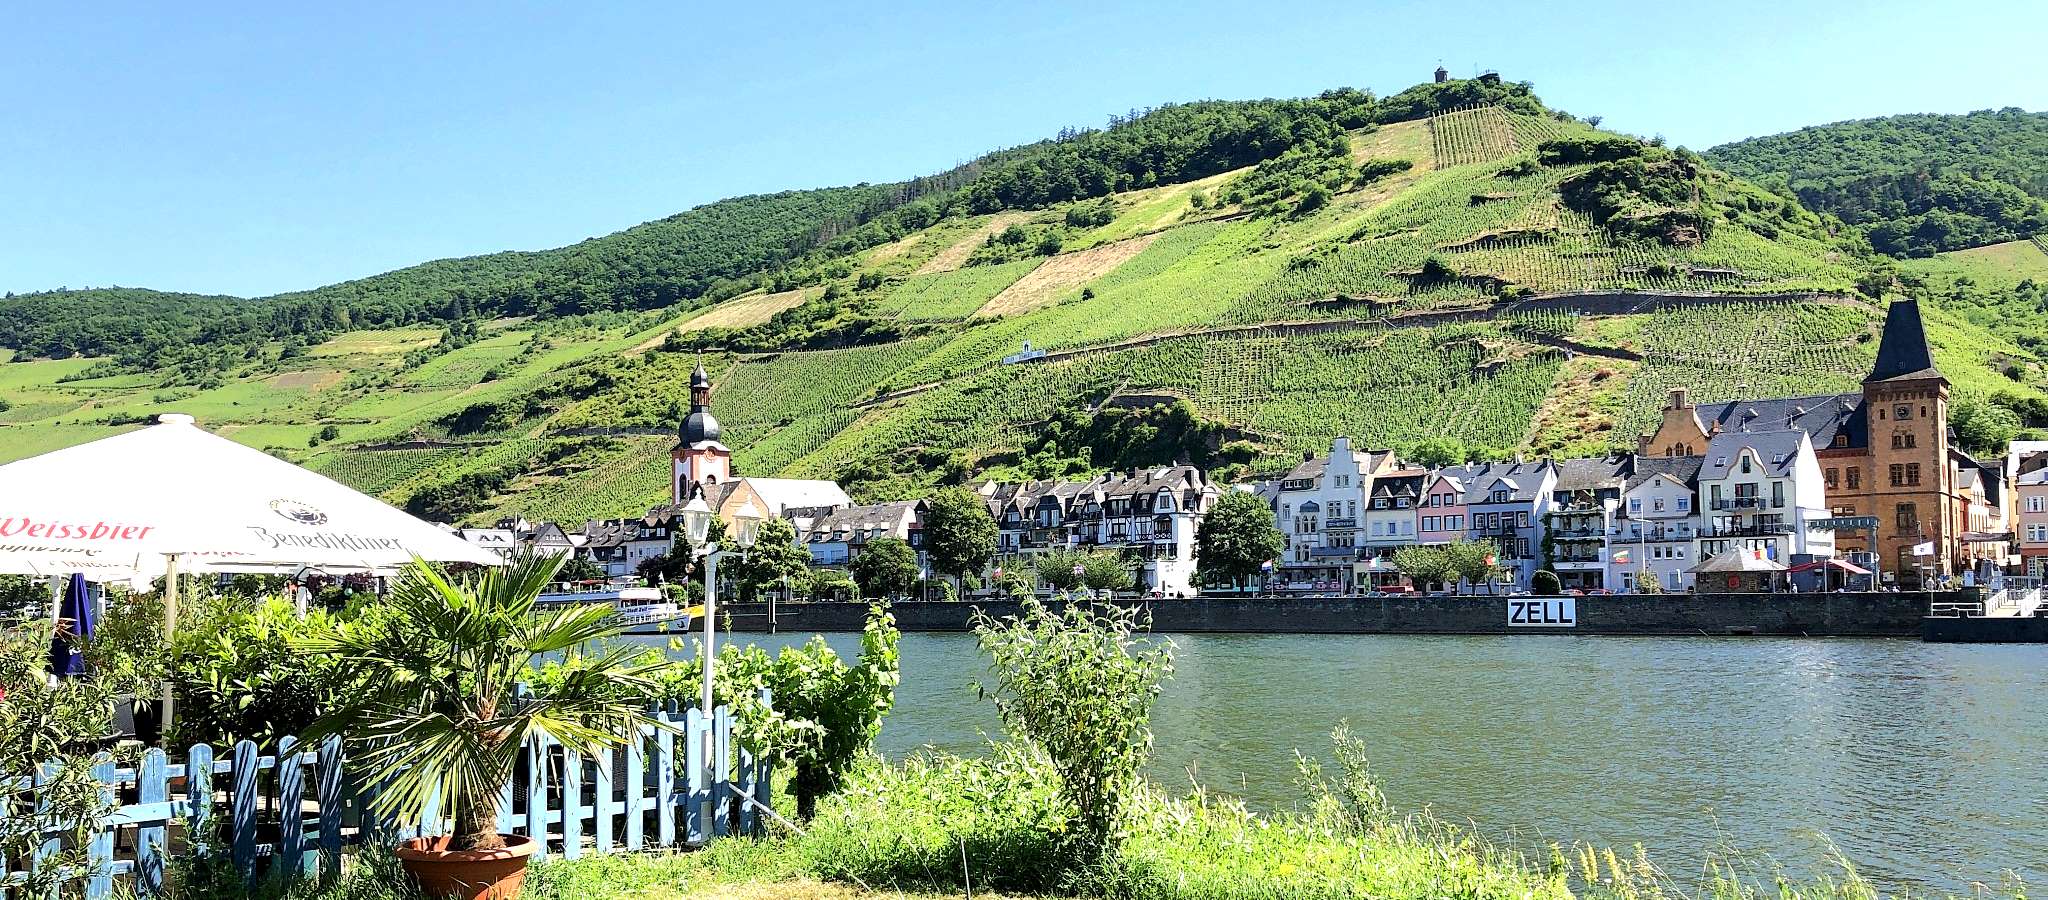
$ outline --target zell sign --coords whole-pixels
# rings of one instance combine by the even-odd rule
[[[1507,601],[1507,625],[1511,627],[1576,627],[1575,598],[1564,597],[1539,599],[1513,599]]]

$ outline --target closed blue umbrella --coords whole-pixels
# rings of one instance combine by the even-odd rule
[[[74,573],[69,581],[60,609],[57,633],[52,640],[50,654],[50,671],[59,676],[79,676],[86,673],[86,664],[82,650],[96,628],[94,607],[86,580],[82,574]]]

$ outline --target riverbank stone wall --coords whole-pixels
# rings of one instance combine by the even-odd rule
[[[1154,632],[1199,633],[1732,635],[1918,637],[1931,601],[1954,599],[1942,593],[1880,593],[1663,595],[1620,595],[1567,598],[1445,597],[1380,598],[1306,597],[1120,601],[1149,611]],[[997,617],[1017,614],[1016,601],[910,602],[891,604],[899,629],[920,632],[966,632],[976,609]],[[775,629],[790,632],[859,631],[868,605],[854,602],[777,603]],[[729,615],[734,631],[769,631],[768,606],[760,603],[721,604],[720,619]]]

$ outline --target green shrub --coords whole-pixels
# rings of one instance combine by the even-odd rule
[[[172,678],[176,701],[172,740],[175,746],[200,743],[227,745],[246,739],[271,748],[279,737],[300,735],[328,711],[331,700],[348,685],[353,669],[345,659],[330,655],[307,654],[292,645],[295,638],[342,625],[357,631],[376,628],[381,617],[368,605],[333,614],[313,609],[302,621],[292,603],[275,597],[254,600],[216,596],[196,603],[181,624],[172,648]]]
[[[1532,594],[1542,596],[1558,595],[1562,593],[1562,587],[1560,579],[1554,572],[1547,570],[1538,570],[1532,574],[1530,582],[1530,590]]]
[[[1387,160],[1370,160],[1360,165],[1355,184],[1363,186],[1387,177],[1413,169],[1413,162],[1406,159],[1389,159]]]
[[[1553,166],[1612,161],[1642,155],[1643,145],[1632,138],[1607,134],[1593,134],[1584,136],[1550,139],[1538,144],[1538,159],[1543,165]]]
[[[813,600],[835,599],[841,596],[853,596],[860,590],[850,574],[844,570],[819,567],[811,569],[805,596]]]
[[[1089,228],[1107,225],[1116,218],[1116,207],[1114,201],[1106,198],[1100,202],[1071,205],[1065,212],[1065,221],[1068,226],[1078,228]]]
[[[1129,564],[1113,551],[1056,548],[1035,556],[1033,562],[1035,579],[1058,590],[1069,591],[1082,589],[1117,591],[1130,588],[1135,581]],[[1081,574],[1074,573],[1077,566]]]
[[[1068,848],[1082,861],[1113,859],[1125,834],[1124,807],[1140,786],[1140,772],[1153,746],[1148,714],[1172,668],[1172,643],[1138,641],[1139,614],[1132,608],[1071,603],[1058,615],[1034,599],[1025,601],[1020,614],[998,620],[978,611],[973,620],[979,645],[990,657],[996,684],[980,691],[994,698],[1007,730],[1044,752],[1059,778],[1060,792],[1069,808]]]
[[[903,594],[914,589],[918,578],[916,551],[905,541],[892,537],[882,537],[866,542],[852,560],[849,567],[851,577],[857,582],[864,597],[875,598],[887,598]]]
[[[1030,893],[1046,892],[1061,885],[1067,870],[1061,839],[1073,814],[1050,761],[1039,751],[1019,744],[997,743],[978,759],[929,751],[917,753],[896,766],[872,759],[849,774],[841,790],[820,808],[797,845],[804,868],[820,878],[864,884],[957,890],[967,875],[977,888]]]
[[[894,689],[900,682],[899,633],[891,615],[878,606],[871,609],[862,636],[862,652],[853,666],[843,662],[820,635],[801,647],[786,647],[773,656],[754,644],[721,655],[722,678],[742,693],[763,687],[770,691],[773,713],[781,725],[772,732],[756,732],[753,750],[793,769],[788,785],[796,798],[799,819],[808,820],[815,814],[818,799],[836,789],[860,755],[869,751],[894,700]],[[775,740],[758,739],[772,733]]]

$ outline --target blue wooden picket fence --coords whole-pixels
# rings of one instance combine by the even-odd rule
[[[132,769],[104,758],[94,770],[105,803],[114,810],[85,845],[92,865],[81,877],[88,900],[112,897],[118,879],[146,897],[164,888],[166,861],[171,856],[224,854],[246,883],[335,876],[345,846],[369,842],[384,843],[448,833],[447,812],[433,802],[418,822],[397,822],[370,810],[379,784],[375,773],[353,771],[338,737],[312,748],[289,736],[268,756],[247,740],[220,754],[210,745],[193,746],[177,761],[157,747],[146,750]],[[499,831],[542,838],[538,859],[701,845],[721,836],[759,833],[766,825],[755,804],[772,807],[770,767],[734,743],[732,709],[721,705],[708,720],[698,709],[680,710],[672,703],[651,713],[658,725],[644,726],[624,746],[591,758],[540,738],[523,747],[515,779],[501,794]],[[0,895],[5,895],[64,848],[62,834],[52,833],[28,860],[0,860]],[[51,777],[48,770],[31,777],[38,786]],[[710,766],[704,760],[707,733],[712,742]]]

